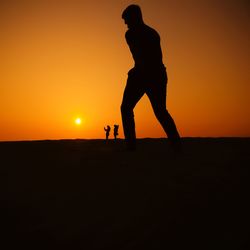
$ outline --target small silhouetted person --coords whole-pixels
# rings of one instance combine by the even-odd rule
[[[114,125],[114,135],[115,141],[117,139],[118,133],[119,125]]]
[[[153,108],[154,113],[167,135],[174,149],[180,149],[180,137],[173,119],[172,118],[166,109],[166,88],[168,79],[166,69],[162,61],[162,53],[160,43],[160,36],[155,30],[144,23],[140,7],[137,5],[129,5],[122,14],[122,16],[128,29],[125,35],[126,40],[133,57],[135,63],[133,68],[128,73],[127,83],[124,92],[121,107],[122,120],[127,149],[133,151],[136,147],[136,137],[134,117],[133,109],[144,94],[147,95]]]
[[[104,129],[106,133],[106,139],[107,141],[110,133],[110,131],[111,129],[109,125],[108,124],[106,129],[104,126]]]

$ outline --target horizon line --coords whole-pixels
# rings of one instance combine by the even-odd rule
[[[62,138],[60,139],[35,139],[7,140],[0,140],[0,143],[13,142],[33,142],[60,141],[93,141],[97,140],[99,141],[103,140],[106,141],[106,139],[104,138]],[[181,137],[181,139],[250,139],[250,136],[183,136],[185,137]],[[168,138],[166,137],[140,137],[142,138],[137,138],[137,140],[142,140],[151,139],[155,140],[160,139],[168,140]],[[117,138],[116,140],[125,140],[124,138]],[[109,141],[115,141],[115,140],[114,138],[110,138]]]

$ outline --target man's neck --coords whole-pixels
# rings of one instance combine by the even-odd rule
[[[143,27],[144,25],[145,27],[145,23],[143,22],[133,25],[133,27],[130,27],[129,30],[137,30]]]

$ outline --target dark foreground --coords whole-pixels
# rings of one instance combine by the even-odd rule
[[[250,139],[197,139],[184,139],[184,155],[177,157],[171,153],[166,140],[160,139],[146,139],[138,140],[138,152],[123,152],[122,147],[124,142],[120,140],[107,143],[102,140],[73,140],[0,143],[1,165],[0,169],[1,229],[1,245],[6,244],[3,249],[84,249],[88,250],[95,249],[125,250],[136,249],[246,249],[249,236],[249,194],[248,190],[250,158]]]

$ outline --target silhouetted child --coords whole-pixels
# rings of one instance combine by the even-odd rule
[[[110,131],[111,129],[109,125],[108,124],[106,129],[104,126],[104,130],[106,131],[106,139],[107,141],[110,133]]]
[[[119,125],[114,125],[114,135],[115,141],[118,135],[118,133]]]

